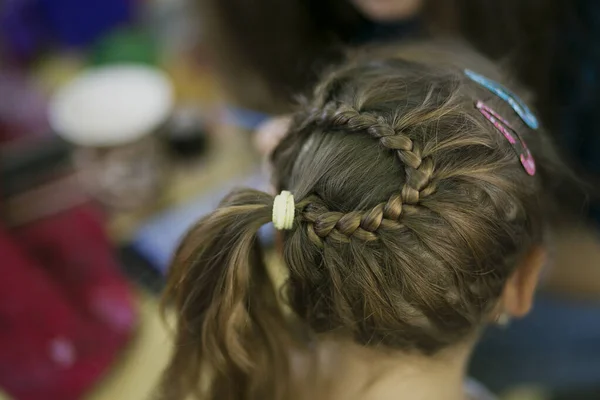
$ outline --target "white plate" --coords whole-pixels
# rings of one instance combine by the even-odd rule
[[[96,68],[87,70],[58,91],[51,100],[49,108],[49,118],[51,126],[56,133],[68,141],[81,146],[114,146],[133,142],[152,132],[168,118],[173,106],[173,91],[171,82],[167,75],[157,69],[148,66],[123,64]]]

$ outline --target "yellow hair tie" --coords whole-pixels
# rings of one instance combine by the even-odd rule
[[[293,195],[288,191],[284,190],[274,198],[272,219],[274,225],[277,230],[289,230],[292,228],[293,224],[295,209],[295,205]]]

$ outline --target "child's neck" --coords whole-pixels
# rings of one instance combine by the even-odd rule
[[[464,389],[465,379],[465,370],[472,346],[465,345],[447,350],[433,357],[401,353],[383,352],[372,350],[353,344],[336,344],[325,342],[320,363],[332,378],[334,392],[339,394],[334,397],[341,399],[394,400],[405,398],[424,400],[467,400]]]

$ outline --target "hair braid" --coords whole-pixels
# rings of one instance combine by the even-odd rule
[[[335,241],[347,243],[352,238],[367,242],[378,240],[377,231],[382,228],[389,230],[400,230],[403,226],[399,221],[403,211],[407,206],[403,205],[401,194],[395,194],[389,198],[387,202],[378,204],[369,210],[345,213],[328,210],[321,199],[314,194],[297,205],[302,211],[302,220],[307,223],[307,232],[311,241],[320,248],[323,244],[322,239],[330,238]]]
[[[358,211],[347,213],[329,211],[317,196],[311,196],[298,206],[305,208],[302,216],[303,220],[308,222],[307,231],[310,240],[317,246],[322,247],[322,239],[329,237],[334,240],[340,242],[348,242],[352,237],[367,242],[377,240],[377,236],[374,232],[379,228],[383,216],[371,213],[364,214]]]
[[[407,204],[417,205],[420,199],[429,195],[435,190],[435,186],[430,184],[433,178],[434,166],[431,158],[423,158],[421,147],[405,133],[410,127],[395,128],[382,116],[377,116],[368,112],[361,112],[347,104],[337,104],[332,102],[325,105],[319,113],[319,123],[330,129],[345,129],[351,131],[365,131],[378,140],[385,147],[396,152],[401,162],[405,165],[406,175],[406,181],[401,191],[401,201]]]
[[[360,112],[350,105],[329,102],[320,109],[314,111],[309,123],[321,126],[325,129],[356,131],[365,131],[378,140],[384,147],[396,152],[400,160],[405,166],[406,180],[400,192],[391,196],[385,203],[380,203],[368,211],[345,213],[328,210],[318,196],[310,196],[299,206],[304,209],[303,219],[308,223],[308,236],[313,243],[321,247],[325,238],[330,238],[339,242],[348,242],[352,237],[366,242],[377,240],[376,232],[382,225],[387,229],[397,229],[402,226],[399,222],[407,205],[417,205],[420,199],[432,193],[436,188],[431,184],[434,168],[431,158],[423,158],[420,146],[401,130],[393,127],[384,117],[365,112]]]

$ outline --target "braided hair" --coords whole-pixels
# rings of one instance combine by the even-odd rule
[[[553,209],[552,186],[560,181],[560,166],[543,132],[530,130],[505,102],[464,76],[459,61],[479,59],[471,53],[433,60],[429,52],[420,58],[413,48],[407,56],[396,49],[385,57],[380,52],[353,59],[322,78],[311,99],[306,99],[294,117],[288,133],[273,154],[274,185],[279,189],[292,192],[296,200],[293,227],[282,233],[282,257],[288,272],[283,286],[274,288],[257,240],[258,229],[272,219],[273,195],[249,189],[235,191],[211,214],[201,220],[180,245],[171,270],[167,299],[173,302],[178,316],[176,351],[165,374],[164,399],[179,399],[194,391],[212,399],[260,399],[300,398],[301,390],[294,390],[290,360],[291,348],[310,354],[312,343],[322,335],[349,338],[358,344],[434,354],[475,334],[489,318],[510,275],[533,247],[541,244]],[[479,98],[501,113],[528,143],[539,170],[534,176],[527,175],[510,145],[473,106]],[[480,67],[503,84],[508,80],[484,60]],[[212,378],[199,387],[199,376],[208,370]]]

